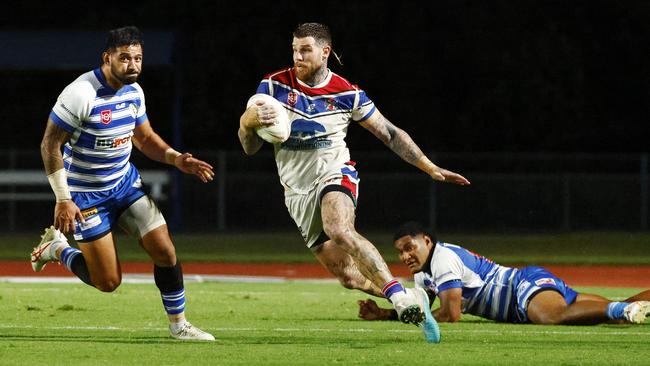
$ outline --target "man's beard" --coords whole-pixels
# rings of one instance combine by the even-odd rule
[[[295,69],[296,75],[300,80],[312,86],[322,80],[316,80],[317,76],[321,74],[321,68],[303,67],[299,69],[297,67],[293,69]]]
[[[111,69],[113,76],[120,81],[123,85],[128,85],[132,84],[136,82],[139,75],[139,73],[134,76],[127,75],[123,75],[119,74],[116,70],[112,69]]]
[[[306,81],[312,78],[315,72],[315,70],[305,67],[297,68],[296,66],[295,71],[296,69],[296,75],[300,80],[305,81]]]
[[[121,83],[125,85],[129,85],[134,83],[136,82],[139,75],[134,75],[136,76],[119,76],[118,79]]]

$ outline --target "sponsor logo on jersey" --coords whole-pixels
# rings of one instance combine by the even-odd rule
[[[135,104],[131,103],[129,106],[131,114],[132,117],[135,118],[137,117],[138,108]]]
[[[108,123],[112,122],[112,112],[109,108],[108,110],[103,110],[100,112],[101,122],[104,124],[110,124]]]
[[[99,215],[95,215],[84,221],[86,222],[77,222],[78,227],[78,231],[82,231],[90,229],[99,225],[102,223],[101,217]]]
[[[298,94],[295,92],[289,92],[287,96],[287,104],[293,107],[297,103],[298,99]]]
[[[334,98],[330,98],[326,100],[326,109],[330,111],[333,111],[338,109],[337,103],[335,99]]]
[[[425,278],[423,282],[424,284],[425,290],[427,290],[427,292],[433,294],[434,296],[437,295],[438,292],[437,287],[430,279],[426,278]]]
[[[527,280],[523,280],[518,284],[517,288],[517,292],[523,292],[527,290],[531,285],[530,282],[526,281]]]
[[[325,126],[317,122],[303,119],[297,119],[292,122],[290,138],[281,145],[283,149],[292,150],[312,150],[330,147],[333,142],[325,137],[317,137],[317,134],[326,132]]]
[[[136,188],[140,188],[142,187],[142,183],[141,178],[138,178],[132,185],[132,187]]]
[[[316,136],[316,134],[320,132],[325,133],[326,129],[324,125],[310,120],[302,119],[297,119],[292,122],[291,127],[291,132],[290,136],[294,138],[310,138]]]
[[[101,139],[97,138],[95,142],[95,149],[102,149],[115,148],[120,147],[129,143],[131,139],[132,134],[128,134],[128,135],[111,138],[105,139]]]
[[[535,283],[537,286],[546,285],[556,285],[556,283],[554,279],[550,278],[542,278],[537,280],[536,279]]]
[[[91,207],[93,208],[86,209],[82,211],[81,212],[82,215],[84,219],[85,219],[93,215],[95,215],[99,212],[98,211],[96,207]]]
[[[115,107],[115,109],[122,109],[126,107],[126,102],[122,102],[124,103],[117,104]]]

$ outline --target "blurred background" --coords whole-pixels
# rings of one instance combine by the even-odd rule
[[[156,131],[179,150],[189,151],[217,167],[217,181],[206,185],[134,153],[134,162],[142,170],[174,231],[184,233],[296,230],[284,206],[270,144],[253,157],[244,156],[237,138],[238,119],[265,73],[291,65],[291,32],[298,23],[318,20],[331,26],[335,51],[343,56],[341,66],[330,60],[331,69],[363,88],[386,117],[407,131],[437,164],[465,175],[473,184],[467,188],[433,183],[415,168],[403,162],[360,126],[350,125],[347,141],[361,177],[357,224],[362,231],[391,230],[404,220],[420,220],[442,231],[502,232],[611,230],[648,231],[648,133],[650,61],[647,50],[650,33],[650,1],[614,1],[338,1],[304,2],[278,0],[270,2],[183,1],[168,7],[157,1],[92,5],[86,2],[23,1],[5,4],[0,15],[0,118],[3,124],[0,153],[0,231],[5,232],[36,232],[52,221],[53,198],[41,167],[39,144],[49,112],[61,90],[80,74],[98,66],[107,29],[136,24],[145,34],[144,71],[139,81],[145,90],[148,115]]]

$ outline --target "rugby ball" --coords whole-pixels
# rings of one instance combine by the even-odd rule
[[[282,104],[276,99],[269,95],[260,93],[252,96],[247,103],[247,109],[258,101],[263,101],[266,105],[271,105],[276,112],[277,116],[276,123],[273,125],[265,127],[260,127],[256,128],[256,132],[259,137],[268,142],[273,144],[282,143],[288,139],[291,131],[290,121],[287,112]]]

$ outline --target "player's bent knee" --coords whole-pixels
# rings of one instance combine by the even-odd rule
[[[116,290],[120,285],[121,283],[121,279],[117,278],[115,279],[109,279],[101,281],[94,283],[95,288],[103,292],[112,292]]]
[[[177,260],[176,256],[175,247],[170,239],[165,226],[165,228],[159,228],[144,236],[141,240],[141,244],[153,260],[156,265],[163,267],[171,267],[175,265]]]
[[[355,279],[350,276],[344,275],[338,277],[338,279],[340,283],[344,288],[349,289],[361,289],[361,285],[357,283]]]
[[[336,243],[334,244],[345,246],[350,246],[354,244],[354,237],[353,233],[350,229],[346,228],[336,227],[325,227],[324,230],[328,237]]]
[[[163,248],[156,253],[153,257],[155,264],[162,267],[173,267],[176,263],[177,260],[175,250],[173,246],[167,248]]]

